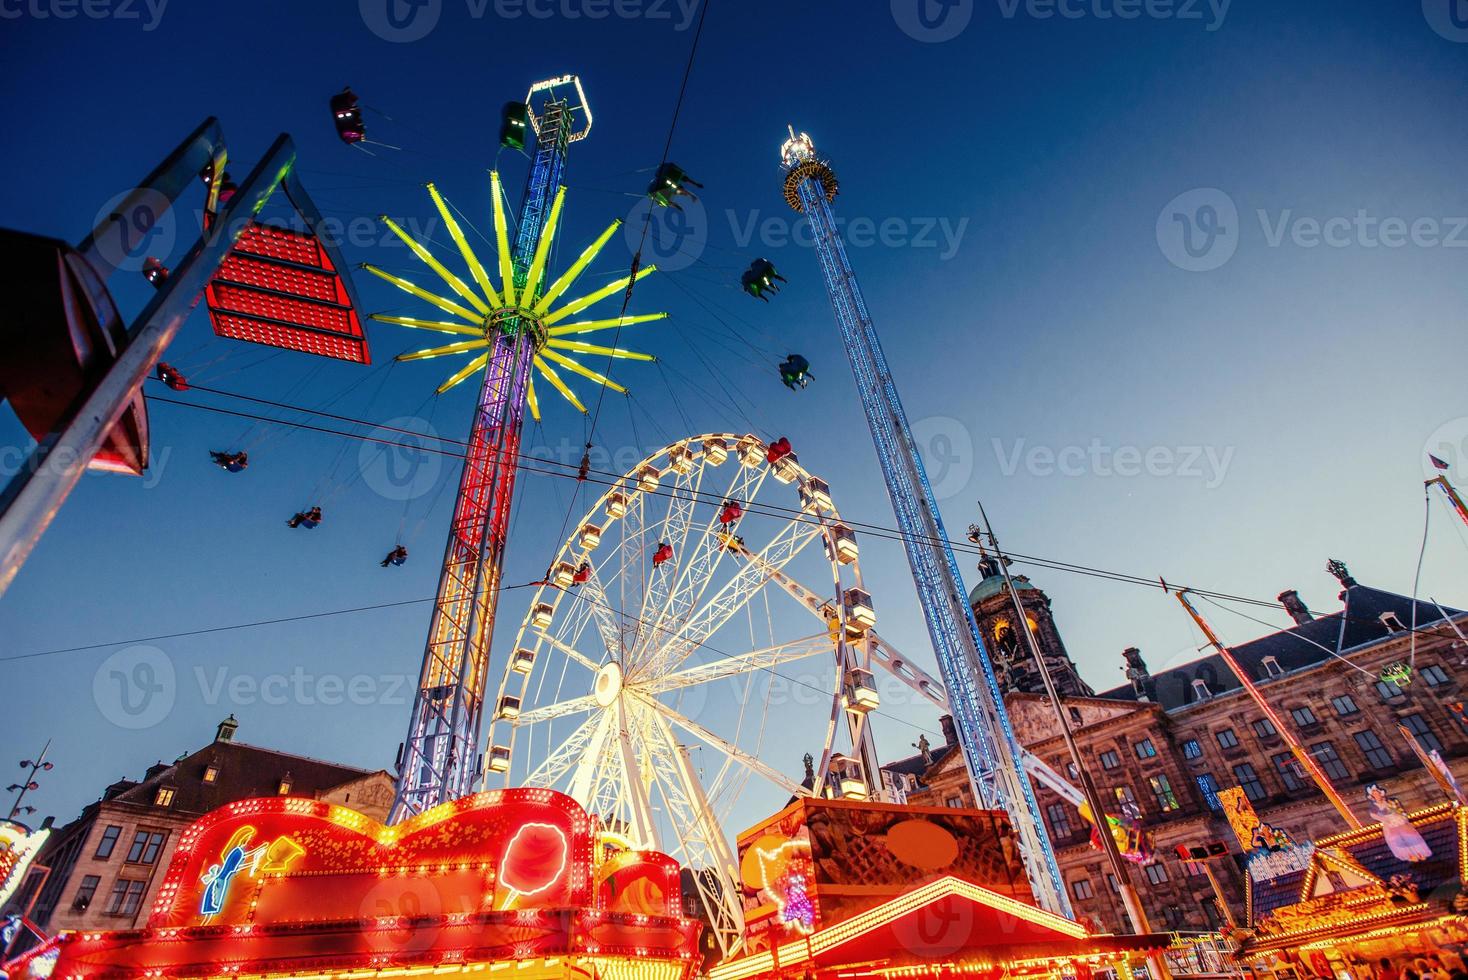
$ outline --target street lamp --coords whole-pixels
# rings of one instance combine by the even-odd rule
[[[39,789],[39,784],[34,777],[40,771],[51,771],[55,765],[45,759],[50,743],[49,739],[35,760],[26,759],[19,761],[20,768],[28,770],[27,778],[22,782],[11,784],[5,791],[12,792],[18,791],[9,813],[9,818],[13,819],[20,813],[35,813],[37,808],[27,805],[22,807],[22,802],[27,792]]]

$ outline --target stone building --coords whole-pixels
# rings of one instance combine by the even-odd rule
[[[213,743],[179,757],[174,763],[150,766],[141,780],[122,779],[107,787],[99,800],[87,806],[78,818],[54,831],[37,856],[30,875],[5,910],[24,910],[36,895],[32,918],[45,931],[132,928],[144,925],[181,831],[206,813],[231,802],[265,796],[286,795],[331,801],[386,821],[396,784],[386,771],[372,772],[236,742],[238,724],[232,715],[218,726]],[[37,896],[34,890],[42,878],[35,866],[50,868]]]
[[[1213,864],[1230,906],[1242,914],[1241,851],[1221,813],[1217,790],[1241,786],[1264,821],[1304,842],[1345,829],[1343,820],[1296,762],[1283,738],[1218,655],[1202,656],[1152,673],[1135,648],[1122,654],[1126,684],[1096,693],[1082,679],[1059,641],[1044,592],[1018,577],[1015,584],[1053,674],[1086,768],[1109,803],[1138,815],[1153,843],[1154,861],[1127,866],[1154,929],[1199,929],[1223,922],[1203,867],[1174,858],[1175,846],[1223,839],[1234,858]],[[1468,646],[1458,633],[1468,629],[1468,614],[1436,607],[1410,598],[1359,584],[1335,561],[1330,568],[1340,581],[1339,610],[1316,617],[1293,590],[1279,596],[1295,625],[1231,648],[1278,716],[1293,731],[1359,818],[1368,823],[1365,789],[1379,783],[1410,810],[1444,798],[1401,731],[1412,733],[1424,750],[1438,750],[1460,780],[1468,785],[1468,723],[1461,710]],[[1124,913],[1102,852],[1090,846],[1090,827],[1071,804],[1041,784],[1037,796],[1077,913],[1111,929],[1124,928]],[[1017,736],[1028,750],[1074,782],[1076,774],[1022,637],[1018,646],[989,643]],[[967,776],[949,725],[945,744],[884,767],[888,784],[915,803],[972,806]],[[970,594],[985,640],[993,640],[1016,608],[995,565],[988,563],[985,578]],[[1412,663],[1410,683],[1381,679],[1383,667]]]

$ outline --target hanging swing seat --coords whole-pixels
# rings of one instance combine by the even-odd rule
[[[250,222],[206,289],[206,301],[214,331],[218,336],[369,365],[371,353],[347,284],[315,235],[259,222]]]

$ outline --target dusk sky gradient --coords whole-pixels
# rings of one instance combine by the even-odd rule
[[[1343,558],[1363,584],[1410,594],[1422,539],[1424,454],[1436,451],[1468,482],[1468,413],[1462,371],[1468,286],[1468,42],[1437,25],[1435,0],[1234,0],[1224,15],[1200,2],[1198,19],[1101,17],[1113,0],[1069,4],[1080,17],[1036,17],[1047,5],[970,0],[968,26],[944,42],[905,32],[919,0],[713,2],[670,156],[706,186],[691,219],[703,228],[635,291],[634,311],[670,310],[669,321],[628,329],[623,344],[659,354],[661,365],[617,365],[634,399],[609,395],[595,437],[621,468],[671,439],[718,429],[788,437],[849,518],[890,527],[894,520],[812,248],[781,239],[797,221],[782,200],[778,153],[788,123],[809,132],[841,177],[838,215],[889,232],[850,249],[909,413],[926,442],[949,533],[960,539],[981,497],[1009,550],[1266,599],[1292,587],[1318,612],[1339,608],[1326,558]],[[431,597],[458,469],[418,457],[425,493],[404,504],[368,446],[154,402],[152,471],[143,479],[88,475],[0,604],[0,661],[7,661],[0,760],[31,757],[49,737],[56,767],[30,802],[66,821],[113,780],[198,747],[232,711],[245,741],[373,769],[391,767],[406,721],[429,614],[428,603],[153,642],[176,670],[172,709],[144,729],[120,727],[99,668],[130,639]],[[423,226],[435,213],[420,184],[429,180],[485,230],[500,105],[543,77],[578,72],[597,117],[591,138],[572,147],[560,268],[612,218],[629,216],[661,154],[693,33],[676,3],[626,3],[647,15],[589,20],[582,0],[539,4],[545,18],[442,0],[438,24],[420,41],[394,44],[373,32],[387,2],[166,4],[159,19],[56,19],[54,0],[2,1],[0,224],[78,242],[110,199],[130,187],[206,116],[220,118],[238,177],[280,131],[294,136],[306,185],[326,213],[367,237],[344,246],[345,258],[416,272],[414,259],[369,223],[380,212]],[[428,400],[457,362],[390,365],[392,356],[436,338],[373,323],[371,369],[215,339],[202,308],[191,317],[167,357],[200,384],[379,421],[418,415],[453,439],[466,434],[475,384]],[[1137,645],[1154,670],[1191,658],[1202,639],[1174,600],[1154,589],[1017,565],[1048,593],[1070,652],[1097,690],[1122,683],[1120,650]],[[574,484],[533,474],[522,477],[506,582],[528,582],[547,566]],[[933,666],[901,546],[865,537],[862,563],[886,636]],[[1209,187],[1184,201],[1231,201],[1234,254],[1209,272],[1179,268],[1170,201]],[[374,703],[344,706],[230,697],[227,680],[297,671],[373,678]],[[1468,532],[1435,500],[1419,592],[1462,609],[1468,601]],[[544,392],[545,424],[526,433],[528,452],[576,464],[585,420]],[[876,731],[883,756],[896,759],[937,717],[890,692]],[[363,98],[375,157],[340,144],[325,100],[347,83]],[[768,306],[739,293],[738,271],[763,254],[790,280]],[[357,274],[363,311],[426,312],[385,284]],[[807,355],[817,380],[799,395],[780,387],[774,364],[790,350]],[[502,598],[495,671],[529,600],[523,589]],[[619,235],[587,277],[593,285],[625,274],[631,253]],[[1203,604],[1226,641],[1243,642],[1267,627]],[[249,443],[254,464],[237,477],[209,465],[206,452]],[[325,497],[326,523],[310,536],[285,529],[283,519]],[[7,410],[0,424],[6,477],[28,442]],[[150,293],[139,275],[121,275],[112,289],[129,313]],[[198,227],[188,214],[160,232],[175,260]],[[801,746],[781,737],[765,760],[798,777]],[[401,528],[413,556],[402,570],[377,567]],[[1384,218],[1419,221],[1417,240],[1388,246]],[[518,203],[525,161],[507,152],[499,164]],[[1120,446],[1154,464],[1131,476],[1114,473]],[[148,387],[148,393],[239,410],[240,403]],[[1309,223],[1332,220],[1342,239],[1314,245]],[[784,802],[769,795],[740,805],[750,821]],[[1281,626],[1283,611],[1235,607]]]

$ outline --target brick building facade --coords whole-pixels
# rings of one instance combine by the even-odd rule
[[[1222,923],[1204,869],[1173,858],[1175,845],[1225,839],[1236,859],[1214,865],[1230,906],[1242,913],[1241,855],[1221,812],[1216,790],[1240,785],[1264,821],[1306,841],[1345,829],[1341,818],[1294,761],[1284,740],[1217,655],[1200,657],[1152,675],[1136,649],[1122,654],[1128,684],[1093,694],[1059,646],[1045,595],[1026,580],[1015,581],[1062,694],[1061,700],[1088,770],[1108,803],[1135,810],[1153,841],[1154,862],[1127,867],[1154,928],[1199,929]],[[1359,818],[1366,822],[1365,788],[1377,782],[1410,809],[1443,799],[1398,726],[1414,734],[1424,749],[1438,749],[1458,778],[1468,784],[1468,731],[1454,707],[1464,696],[1467,614],[1418,602],[1414,620],[1412,599],[1358,584],[1338,565],[1341,610],[1316,618],[1293,591],[1280,596],[1296,625],[1232,648],[1282,722],[1289,725]],[[1089,844],[1090,827],[1071,804],[1041,785],[1038,798],[1077,914],[1112,929],[1124,928],[1122,906],[1103,855]],[[1016,734],[1023,745],[1057,771],[1077,780],[1050,704],[1022,647],[991,644]],[[972,805],[966,771],[950,733],[946,745],[885,767],[888,784],[904,790],[911,803]],[[990,575],[970,595],[982,630],[992,640],[999,621],[1015,612],[1002,578]],[[1415,661],[1410,684],[1382,681],[1379,674],[1388,664]]]
[[[31,873],[4,911],[23,911],[35,897],[32,919],[47,932],[93,929],[129,929],[144,925],[181,831],[209,811],[238,800],[277,795],[322,799],[349,807],[385,821],[395,792],[395,780],[385,771],[370,772],[233,741],[239,725],[232,716],[217,727],[215,741],[168,764],[159,763],[149,768],[141,780],[122,779],[110,786],[77,819],[54,831],[36,858]],[[48,867],[51,873],[43,879],[35,866]]]

